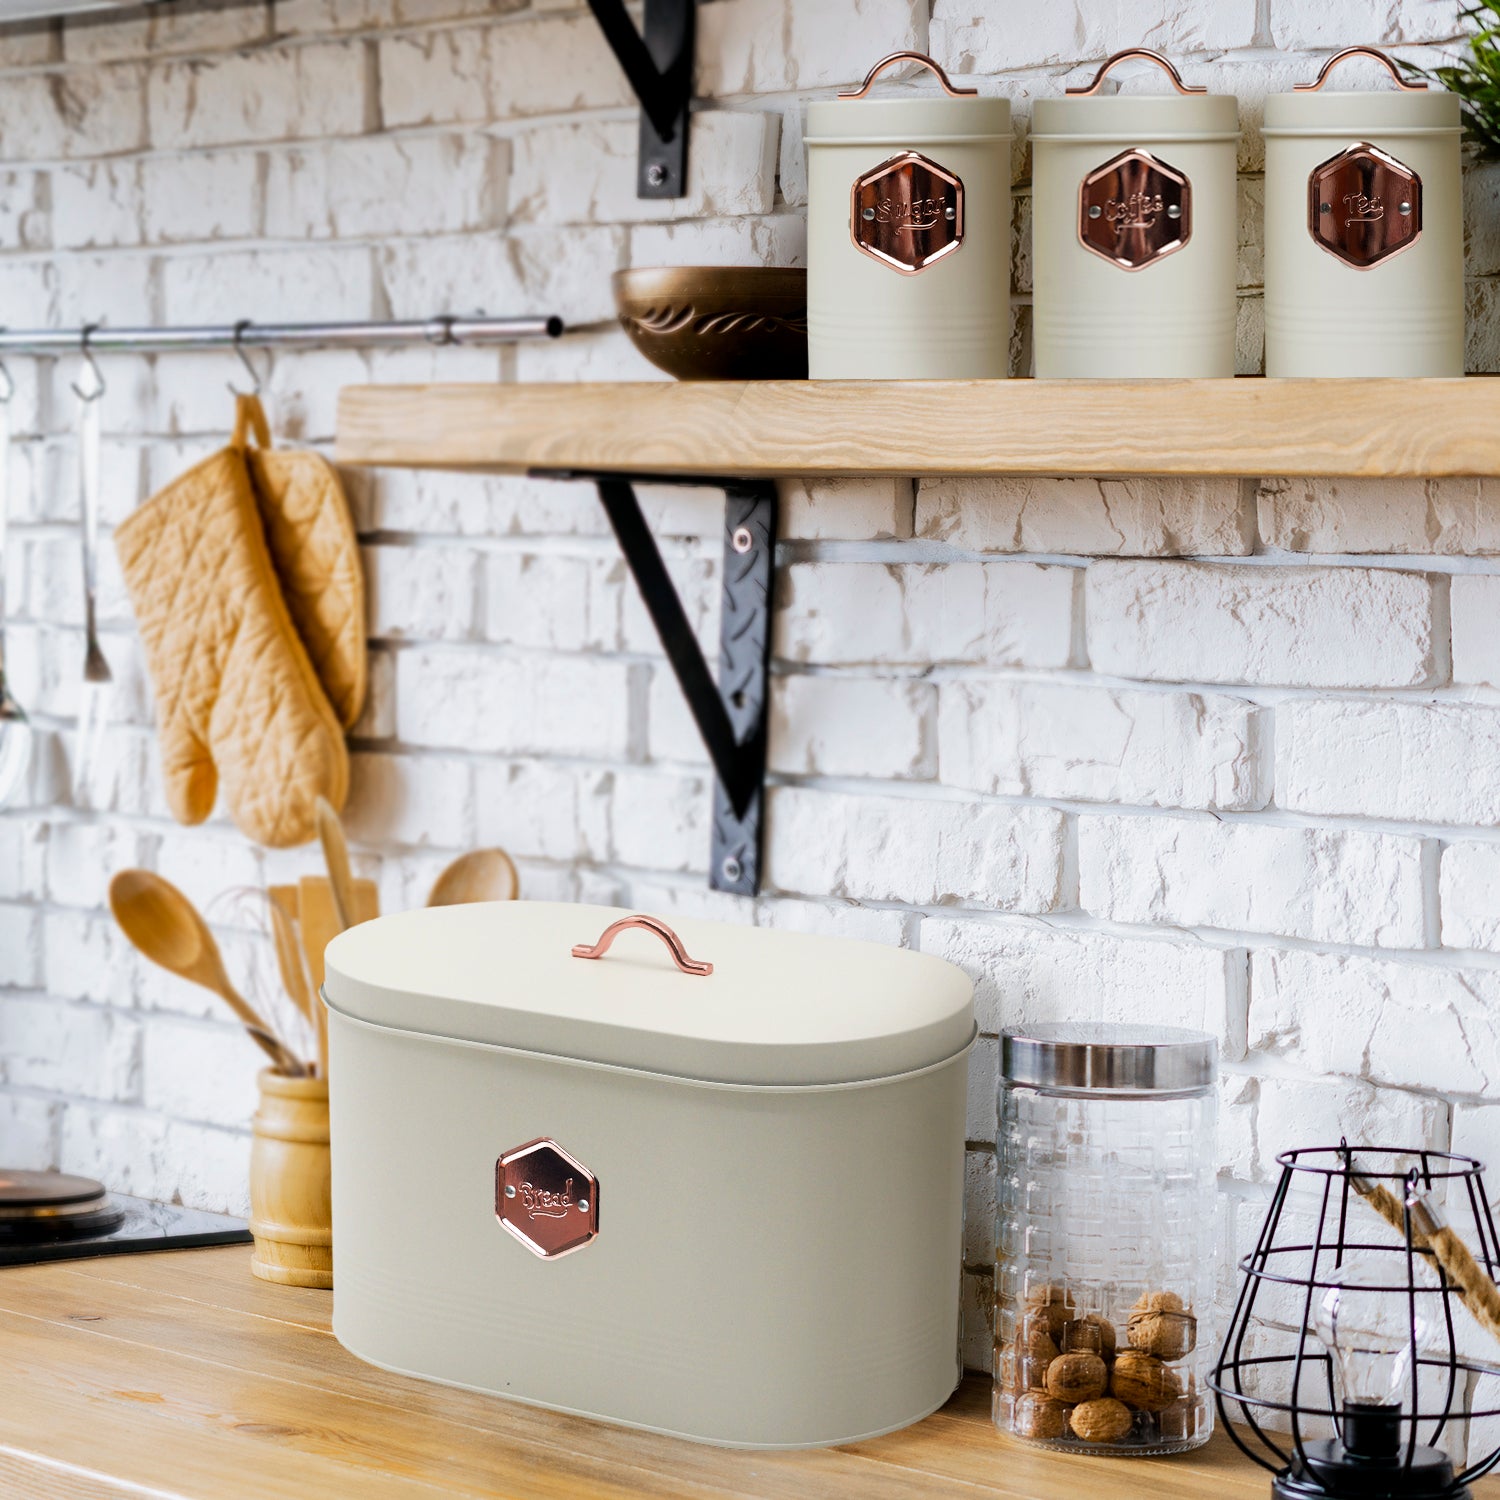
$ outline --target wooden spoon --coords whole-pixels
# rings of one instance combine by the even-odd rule
[[[220,996],[284,1074],[303,1077],[307,1069],[271,1032],[262,1017],[235,991],[224,969],[219,947],[198,911],[180,890],[153,872],[131,868],[117,873],[109,885],[109,901],[115,919],[133,945],[155,964]]]
[[[336,812],[326,799],[319,797],[316,803],[316,825],[329,876],[335,912],[342,931],[355,924],[354,882],[344,830]]]
[[[503,849],[495,847],[470,851],[456,858],[440,873],[433,885],[427,901],[428,907],[516,899],[519,892],[519,878],[515,865]]]

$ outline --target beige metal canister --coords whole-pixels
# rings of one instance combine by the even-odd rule
[[[877,62],[858,91],[808,106],[806,138],[809,186],[808,299],[809,372],[811,379],[1001,378],[1009,373],[1010,193],[1010,101],[953,87],[939,65],[921,53],[901,52]],[[918,61],[935,72],[945,96],[869,99],[869,89],[882,70],[900,61]]]
[[[1265,252],[1266,374],[1273,376],[1460,376],[1464,367],[1464,319],[1460,166],[1461,114],[1457,97],[1404,81],[1390,59],[1371,47],[1351,47],[1328,59],[1315,82],[1266,99],[1266,165]],[[1397,86],[1396,92],[1320,92],[1333,66],[1355,53],[1383,61]]]
[[[1065,98],[1037,100],[1033,118],[1033,228],[1035,373],[1039,377],[1226,377],[1234,374],[1236,302],[1236,215],[1237,101],[1185,85],[1173,64],[1156,52],[1134,47],[1109,58],[1089,85],[1070,90]],[[1156,62],[1167,72],[1176,93],[1164,96],[1100,95],[1098,91],[1113,66],[1135,56]]]

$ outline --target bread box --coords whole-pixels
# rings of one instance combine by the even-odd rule
[[[334,1238],[334,1334],[354,1354],[385,1368],[610,1421],[736,1447],[797,1447],[848,1442],[904,1426],[942,1405],[957,1383],[967,1053],[974,1037],[970,981],[946,961],[885,946],[699,920],[662,922],[615,909],[550,903],[501,903],[424,909],[385,917],[347,931],[327,947]]]

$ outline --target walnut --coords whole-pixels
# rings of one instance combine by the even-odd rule
[[[1065,1405],[1038,1392],[1030,1392],[1016,1403],[1014,1411],[1014,1430],[1019,1436],[1040,1440],[1051,1440],[1063,1437],[1068,1429],[1069,1411]]]
[[[1075,1353],[1062,1355],[1049,1366],[1046,1375],[1046,1392],[1055,1399],[1070,1404],[1091,1401],[1104,1395],[1108,1384],[1108,1371],[1102,1359],[1094,1353]]]
[[[1156,1312],[1132,1312],[1127,1321],[1127,1337],[1132,1347],[1167,1361],[1182,1359],[1195,1348],[1196,1340],[1196,1317],[1189,1312],[1160,1311]]]
[[[1084,1441],[1094,1443],[1107,1443],[1120,1441],[1132,1430],[1134,1419],[1132,1412],[1122,1401],[1106,1397],[1081,1403],[1073,1409],[1070,1420],[1073,1432]]]
[[[1154,1413],[1164,1410],[1183,1394],[1182,1381],[1174,1371],[1153,1355],[1134,1349],[1127,1349],[1119,1352],[1113,1367],[1110,1383],[1111,1393],[1132,1408]]]
[[[1060,1337],[1063,1326],[1074,1318],[1076,1311],[1073,1297],[1065,1288],[1054,1285],[1044,1285],[1027,1294],[1027,1305],[1032,1314],[1045,1320],[1049,1334],[1055,1339]]]
[[[1192,1395],[1185,1395],[1172,1403],[1159,1414],[1160,1436],[1163,1441],[1184,1441],[1195,1436],[1198,1430],[1199,1416],[1196,1397]]]
[[[1045,1322],[1035,1322],[1024,1327],[1021,1341],[1018,1346],[1021,1383],[1025,1389],[1043,1389],[1047,1370],[1059,1358],[1061,1351],[1046,1329]]]
[[[1137,1300],[1127,1318],[1127,1336],[1130,1346],[1168,1361],[1181,1359],[1194,1349],[1196,1342],[1196,1319],[1179,1294],[1169,1291],[1147,1292]]]
[[[1183,1299],[1177,1293],[1169,1291],[1158,1291],[1143,1294],[1132,1307],[1132,1314],[1142,1313],[1173,1312],[1179,1313],[1184,1311]]]
[[[1109,1320],[1098,1314],[1089,1314],[1065,1324],[1060,1343],[1061,1353],[1090,1352],[1098,1354],[1108,1363],[1115,1357],[1117,1342],[1116,1330]]]

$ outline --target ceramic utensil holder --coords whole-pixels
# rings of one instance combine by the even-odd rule
[[[1009,101],[954,88],[938,64],[921,53],[896,53],[876,64],[859,91],[808,106],[806,135],[809,192],[808,311],[809,377],[816,379],[1001,378],[1009,373],[1009,330],[1011,126]],[[867,93],[882,70],[900,61],[918,61],[938,76],[944,95],[870,99]]]
[[[253,1134],[250,1173],[251,1231],[254,1237],[252,1272],[263,1280],[287,1285],[328,1288],[333,1284],[329,1106],[327,1078],[290,1077],[268,1069],[259,1073],[260,1103],[251,1125]]]
[[[1041,378],[1231,377],[1234,373],[1236,310],[1236,215],[1237,101],[1186,85],[1167,58],[1138,47],[1111,56],[1090,84],[1058,99],[1037,100],[1033,117],[1034,371]],[[1101,95],[1097,92],[1116,63],[1138,56],[1159,63],[1176,91],[1169,96]]]
[[[1460,171],[1461,117],[1458,97],[1406,82],[1383,52],[1356,46],[1330,57],[1315,82],[1266,100],[1265,255],[1266,371],[1268,376],[1462,376],[1464,367],[1464,301]],[[1322,92],[1333,66],[1356,53],[1384,62],[1397,88],[1391,92]]]

